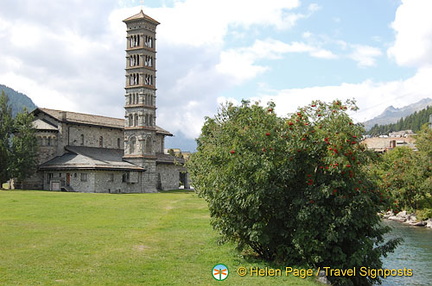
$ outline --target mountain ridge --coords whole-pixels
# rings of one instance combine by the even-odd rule
[[[36,108],[37,107],[34,103],[28,96],[13,89],[5,85],[1,84],[0,85],[0,94],[2,90],[8,96],[9,100],[9,104],[11,107],[13,116],[16,116],[17,113],[22,112],[25,107],[29,112]]]
[[[363,123],[367,132],[376,124],[380,125],[384,125],[388,124],[395,123],[402,118],[410,115],[417,111],[427,108],[427,106],[432,106],[432,98],[424,98],[424,99],[409,105],[399,108],[395,108],[392,104],[388,107],[379,115]]]

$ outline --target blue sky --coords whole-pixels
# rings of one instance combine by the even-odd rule
[[[122,20],[142,10],[160,22],[157,32],[157,106],[157,124],[175,134],[168,142],[167,147],[194,148],[194,139],[198,136],[205,116],[214,116],[220,103],[229,100],[237,103],[242,99],[259,100],[264,104],[271,99],[277,103],[276,111],[281,117],[316,99],[326,100],[356,98],[360,110],[352,115],[357,122],[365,121],[379,114],[390,105],[401,107],[432,96],[432,28],[432,0],[396,0],[324,0],[320,1],[284,0],[257,1],[251,0],[151,0],[139,1],[117,0],[20,0],[2,0],[0,6],[0,82],[28,95],[38,106],[118,117],[124,117],[125,26]]]

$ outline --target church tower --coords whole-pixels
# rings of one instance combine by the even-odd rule
[[[142,186],[144,192],[155,192],[157,183],[156,164],[156,150],[155,146],[156,138],[156,34],[156,28],[159,22],[144,14],[142,10],[139,13],[122,21],[127,25],[126,67],[125,102],[125,119],[124,140],[124,159],[134,164],[146,169],[143,176],[139,182]]]

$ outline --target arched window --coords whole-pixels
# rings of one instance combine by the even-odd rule
[[[134,126],[138,126],[138,114],[134,114]]]
[[[131,154],[135,153],[136,138],[135,137],[131,137],[130,139],[129,146],[129,153]]]
[[[99,147],[103,147],[103,136],[100,136],[99,139]]]
[[[133,126],[133,115],[131,114],[129,114],[129,126]]]
[[[145,152],[148,154],[151,154],[152,152],[152,138],[150,137],[149,136],[146,140]]]
[[[119,138],[117,138],[117,148],[119,148],[120,150],[121,146],[121,139]]]
[[[81,139],[81,146],[85,145],[84,144],[84,134],[82,134],[80,135]]]

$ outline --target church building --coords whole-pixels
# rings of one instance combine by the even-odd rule
[[[123,119],[44,108],[38,108],[33,111],[35,117],[34,124],[36,128],[39,148],[39,165],[37,174],[23,184],[28,188],[37,189],[87,192],[132,193],[155,192],[159,190],[176,189],[182,186],[188,188],[188,178],[183,159],[164,153],[164,141],[166,136],[173,136],[171,133],[156,125],[156,28],[159,22],[141,12],[124,20],[127,30],[126,52],[125,112],[125,118]]]

